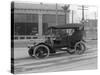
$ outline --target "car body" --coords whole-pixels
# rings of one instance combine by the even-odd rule
[[[41,38],[41,40],[39,42],[35,41],[33,41],[33,45],[29,47],[29,52],[28,50],[29,55],[33,57],[34,56],[37,58],[44,58],[49,56],[50,54],[55,53],[58,51],[66,51],[71,54],[77,53],[78,54],[83,54],[85,52],[86,48],[85,43],[83,38],[86,34],[85,35],[84,25],[82,24],[67,24],[65,25],[60,25],[52,26],[48,27],[48,35],[44,37],[46,38]]]

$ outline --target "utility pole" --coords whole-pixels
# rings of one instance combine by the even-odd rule
[[[56,5],[56,25],[58,25],[58,13],[57,2]]]
[[[74,10],[72,10],[72,23],[74,23]]]
[[[84,10],[88,10],[86,8],[88,7],[86,7],[83,5],[82,4],[81,9],[78,10],[82,10],[82,17],[81,21],[83,24],[85,20],[84,15]]]
[[[71,5],[66,5],[62,7],[65,13],[65,26],[67,23],[66,19],[67,21],[66,14],[70,12],[69,8],[70,6]]]
[[[84,9],[85,11],[83,4],[82,6],[82,21],[84,21]]]
[[[94,12],[94,15],[96,21],[96,12]]]

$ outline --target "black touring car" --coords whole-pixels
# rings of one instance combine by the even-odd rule
[[[28,46],[29,50],[29,52],[28,50],[29,55],[33,57],[33,56],[40,59],[41,58],[45,58],[49,56],[49,55],[53,53],[53,54],[57,52],[58,50],[61,51],[66,51],[71,54],[76,54],[74,53],[81,55],[79,54],[83,54],[85,51],[86,50],[85,41],[83,38],[86,34],[85,35],[84,25],[82,24],[68,24],[64,25],[60,25],[52,26],[48,27],[48,36],[44,37],[46,38],[41,40],[42,41],[36,42],[38,41],[33,41],[33,44],[30,46]]]

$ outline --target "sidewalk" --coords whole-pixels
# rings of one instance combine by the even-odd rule
[[[30,49],[26,48],[14,48],[14,59],[17,59],[29,57],[28,50]]]

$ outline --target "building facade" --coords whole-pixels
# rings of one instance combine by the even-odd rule
[[[31,39],[35,37],[38,37],[46,35],[47,29],[48,31],[48,26],[53,25],[61,25],[65,24],[65,14],[63,8],[62,10],[62,6],[55,4],[41,4],[43,3],[38,4],[26,3],[13,2],[13,6],[12,10],[13,9],[11,13],[13,13],[14,17],[14,35],[15,39]],[[66,21],[68,24],[69,20],[69,13],[67,13],[66,16]]]

